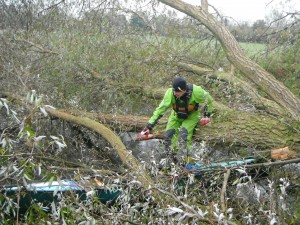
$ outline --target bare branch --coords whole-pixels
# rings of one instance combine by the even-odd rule
[[[231,171],[230,169],[227,169],[226,173],[224,173],[224,179],[220,195],[221,210],[225,213],[226,211],[226,204],[225,201],[226,203],[225,199],[226,191],[228,181]]]

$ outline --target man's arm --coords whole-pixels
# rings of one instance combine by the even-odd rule
[[[213,109],[212,105],[214,100],[213,99],[210,94],[199,86],[194,85],[193,89],[193,93],[194,101],[200,104],[202,104],[204,105],[206,109],[206,113],[212,113]]]
[[[163,99],[159,105],[155,110],[153,113],[152,117],[149,119],[148,124],[153,125],[152,129],[155,126],[158,121],[163,115],[166,110],[171,107],[172,103],[173,92],[172,88],[169,88],[166,92]]]

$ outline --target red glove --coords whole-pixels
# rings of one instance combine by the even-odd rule
[[[137,139],[139,139],[145,135],[146,137],[147,140],[148,138],[148,134],[149,136],[150,131],[146,126],[138,135]]]
[[[204,126],[208,123],[211,122],[211,118],[209,117],[205,117],[201,119],[201,125]]]

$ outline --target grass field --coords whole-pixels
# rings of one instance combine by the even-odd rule
[[[263,52],[265,50],[266,46],[265,44],[255,43],[239,43],[241,47],[249,57],[254,56],[256,54]]]

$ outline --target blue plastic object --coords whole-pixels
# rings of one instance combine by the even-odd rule
[[[194,163],[190,163],[186,164],[186,170],[193,172],[195,172],[195,175],[202,171],[208,171],[213,169],[217,169],[218,167],[222,168],[226,168],[235,166],[239,166],[254,163],[255,161],[256,160],[252,157],[248,157],[250,158],[247,158],[240,160],[225,162],[217,162],[206,164],[198,162]]]
[[[58,202],[58,195],[55,193],[60,193],[64,195],[68,195],[73,194],[77,195],[81,201],[85,201],[87,198],[87,192],[79,184],[74,181],[70,180],[63,180],[61,181],[45,182],[35,183],[29,184],[26,188],[24,187],[11,186],[3,187],[0,194],[8,196],[17,202],[18,200],[18,195],[20,196],[19,205],[20,210],[18,211],[22,214],[24,214],[33,202],[38,203],[42,203],[45,208],[49,207],[52,202]],[[114,190],[110,190],[104,187],[100,187],[95,189],[95,195],[101,203],[111,205],[115,203],[118,198],[121,194],[121,191],[116,189]]]

